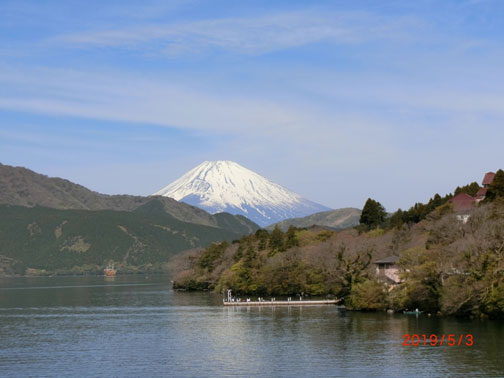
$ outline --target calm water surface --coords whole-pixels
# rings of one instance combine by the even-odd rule
[[[130,277],[107,281],[102,277],[28,278],[0,279],[0,376],[135,377],[266,376],[271,377],[380,376],[504,376],[504,322],[468,321],[397,315],[344,312],[333,306],[292,308],[223,308],[220,296],[204,293],[180,293],[172,291],[169,277]],[[447,347],[402,347],[403,334],[473,334],[474,346]]]

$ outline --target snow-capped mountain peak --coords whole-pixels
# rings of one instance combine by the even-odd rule
[[[262,226],[270,224],[284,219],[312,214],[316,212],[328,210],[328,208],[305,199],[299,195],[272,182],[254,172],[231,161],[205,161],[169,185],[154,194],[173,198],[199,207],[211,213],[215,213],[224,211],[234,214],[242,214]]]

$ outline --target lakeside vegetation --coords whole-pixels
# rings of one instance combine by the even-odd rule
[[[332,296],[342,298],[347,308],[358,310],[401,310],[418,308],[429,313],[470,317],[504,318],[504,185],[500,182],[504,174],[500,169],[489,191],[494,194],[472,209],[467,224],[460,221],[446,197],[435,196],[427,205],[416,205],[408,211],[408,217],[400,217],[401,222],[391,223],[392,217],[387,218],[380,204],[372,200],[371,206],[377,218],[366,220],[366,211],[361,227],[342,231],[332,231],[320,228],[298,229],[291,227],[286,233],[277,228],[270,232],[260,230],[235,242],[214,244],[204,250],[192,251],[176,258],[174,264],[174,288],[186,290],[210,290],[221,292],[229,288],[239,295],[256,296]],[[403,283],[392,286],[376,275],[374,261],[390,255],[400,256],[398,265]],[[458,190],[474,190],[475,186],[471,184]],[[409,218],[414,212],[420,215]]]

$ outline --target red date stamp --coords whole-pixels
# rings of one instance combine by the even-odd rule
[[[445,345],[450,346],[473,346],[474,343],[472,334],[462,334],[458,335],[452,334],[444,334],[439,336],[434,334],[429,335],[423,334],[420,335],[416,334],[404,334],[403,337],[404,340],[402,344],[404,346],[441,346]]]

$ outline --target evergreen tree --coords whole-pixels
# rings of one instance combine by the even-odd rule
[[[469,195],[474,197],[480,188],[479,184],[477,182],[473,182],[469,184],[462,187],[457,187],[454,192],[454,195],[456,195],[460,193],[465,193]]]
[[[384,224],[386,213],[384,207],[378,202],[370,198],[366,202],[362,211],[360,219],[360,223],[365,226],[369,229],[375,228],[380,226]]]
[[[431,206],[432,210],[439,206],[443,204],[442,200],[443,201],[441,196],[437,193],[436,193],[433,198],[429,201]],[[479,187],[478,185],[478,189],[479,191]],[[476,191],[477,193],[477,190]]]
[[[284,234],[277,225],[274,229],[271,233],[269,239],[269,246],[272,252],[284,251],[285,250],[284,241]]]
[[[255,260],[257,256],[257,254],[253,245],[254,244],[249,244],[244,257],[244,263],[246,267],[252,267]]]
[[[239,261],[243,256],[244,248],[245,250],[244,243],[242,242],[240,242],[237,251],[234,256],[234,261]]]
[[[299,246],[299,241],[297,237],[296,231],[296,227],[292,226],[289,226],[288,230],[286,234],[286,241],[285,245],[286,249],[288,249],[294,247]]]
[[[400,208],[391,216],[389,224],[390,224],[390,227],[400,227],[404,222],[405,212],[403,211]]]
[[[504,198],[504,171],[500,168],[496,173],[496,174],[493,180],[488,189],[485,200],[489,201],[493,201],[497,198]]]
[[[258,241],[258,250],[261,251],[265,249],[266,249],[268,239],[269,235],[267,230],[263,229],[260,229],[256,231],[255,236]]]

